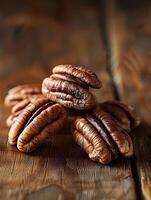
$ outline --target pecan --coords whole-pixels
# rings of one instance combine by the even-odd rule
[[[100,104],[99,107],[106,112],[110,113],[119,123],[125,130],[129,132],[134,128],[140,124],[140,119],[139,117],[132,106],[128,105],[125,104],[118,101],[107,101],[105,102]]]
[[[37,84],[30,84],[32,85],[27,84],[25,85],[20,85],[13,88],[9,90],[4,102],[7,107],[12,107],[18,103],[19,102],[25,99],[37,96],[42,96],[41,91],[41,85]]]
[[[30,152],[34,150],[49,139],[53,133],[55,133],[59,131],[63,126],[64,125],[67,118],[67,114],[65,110],[62,105],[55,103],[54,103],[49,100],[45,98],[39,98],[41,99],[37,99],[25,107],[21,113],[20,113],[11,127],[8,135],[8,139],[9,143],[13,145],[17,145],[17,147],[20,151],[25,152]]]
[[[95,109],[89,114],[84,114],[86,115],[76,117],[73,123],[73,135],[77,144],[78,144],[82,147],[92,160],[97,161],[103,164],[107,164],[107,163],[111,162],[112,158],[116,158],[120,155],[124,156],[125,157],[131,156],[133,153],[133,146],[132,141],[129,135],[110,114],[101,110]]]
[[[55,67],[54,67],[52,72],[54,73],[49,77],[44,79],[42,86],[42,92],[46,97],[55,102],[56,102],[60,103],[66,107],[79,110],[83,110],[92,108],[96,103],[94,95],[89,91],[89,87],[97,88],[101,88],[101,84],[95,73],[83,67],[77,67],[70,65],[59,65]]]
[[[15,122],[17,118],[20,113],[21,112],[15,112],[17,113],[12,113],[6,120],[6,124],[8,128],[10,128],[14,122]]]
[[[31,97],[23,100],[15,104],[11,109],[11,113],[9,117],[7,118],[6,123],[7,127],[11,127],[12,125],[15,121],[18,116],[23,110],[24,109],[25,109],[28,104],[29,106],[29,103],[31,103],[37,99],[44,98],[40,95],[35,95]]]

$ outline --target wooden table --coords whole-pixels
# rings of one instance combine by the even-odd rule
[[[1,2],[0,11],[0,199],[32,199],[39,200],[43,199],[60,200],[82,200],[90,199],[94,200],[118,199],[120,200],[151,199],[151,91],[150,87],[151,81],[151,6],[149,1],[120,1],[110,1],[110,4],[105,3],[108,1],[75,0],[71,1],[67,0],[53,1],[16,0],[12,1],[6,0]],[[68,129],[64,130],[52,137],[52,142],[45,145],[36,151],[30,154],[25,154],[21,153],[14,147],[7,145],[7,137],[8,129],[6,128],[5,121],[9,113],[8,109],[4,108],[3,101],[8,89],[18,84],[27,83],[37,83],[41,82],[43,78],[49,75],[52,67],[61,63],[66,63],[80,65],[87,65],[96,72],[103,83],[103,88],[95,93],[100,102],[111,99],[119,99],[133,105],[141,116],[142,124],[136,130],[131,133],[134,142],[135,150],[135,154],[131,159],[115,161],[110,166],[105,166],[91,161],[74,141]]]

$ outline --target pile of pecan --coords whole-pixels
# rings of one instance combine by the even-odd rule
[[[139,118],[132,107],[117,101],[108,101],[100,103],[97,103],[96,98],[89,88],[99,89],[102,85],[96,74],[86,68],[69,65],[59,65],[54,67],[50,76],[44,79],[42,85],[21,85],[14,88],[9,91],[5,99],[5,105],[11,108],[11,113],[6,122],[8,127],[10,128],[8,135],[8,142],[12,145],[16,145],[19,150],[23,152],[30,152],[38,148],[42,144],[49,140],[51,136],[63,128],[63,127],[70,118],[72,125],[72,133],[76,143],[85,151],[92,160],[97,161],[103,164],[107,164],[111,162],[112,159],[122,156],[127,157],[133,155],[133,144],[129,134],[132,129],[139,125],[140,121]]]

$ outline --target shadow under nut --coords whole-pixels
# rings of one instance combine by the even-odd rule
[[[42,144],[47,141],[52,134],[57,132],[64,124],[66,120],[67,116],[65,109],[60,105],[59,104],[55,104],[51,105],[33,118],[28,125],[28,122],[32,116],[34,110],[36,110],[37,106],[37,104],[34,108],[34,104],[31,104],[20,114],[15,123],[11,128],[9,134],[9,143],[15,145],[13,144],[17,144],[17,148],[21,151],[24,152],[30,152],[34,150],[40,146]]]
[[[82,149],[84,149],[91,159],[95,161],[98,161],[103,164],[107,164],[111,161],[112,157],[111,153],[103,139],[102,139],[97,131],[86,119],[81,117],[77,117],[74,122],[73,132],[73,136],[74,136],[76,142],[80,145]]]
[[[92,107],[95,105],[96,101],[95,98],[91,92],[90,92],[86,89],[80,86],[73,83],[69,83],[68,81],[58,80],[52,79],[51,77],[49,78],[44,79],[42,86],[42,92],[44,95],[45,96],[53,101],[60,103],[66,107],[80,110],[93,108]]]

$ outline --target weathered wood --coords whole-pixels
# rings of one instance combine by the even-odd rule
[[[111,63],[113,78],[121,99],[126,102],[133,105],[136,108],[142,119],[142,123],[140,127],[133,133],[132,133],[135,146],[135,157],[132,163],[135,172],[135,176],[139,176],[137,184],[141,184],[142,191],[144,198],[151,199],[151,132],[151,91],[150,87],[151,83],[151,67],[150,69],[151,62],[150,58],[151,52],[151,28],[150,24],[151,18],[151,3],[148,1],[135,2],[133,6],[125,2],[121,3],[114,1],[110,8],[108,15],[110,20],[108,20],[109,40],[111,52]],[[137,169],[135,168],[137,165]]]
[[[62,63],[67,63],[85,65],[90,65],[100,77],[103,82],[103,90],[95,92],[99,101],[113,98],[113,94],[110,77],[106,71],[106,51],[101,36],[98,19],[97,8],[94,1],[84,1],[84,4],[79,1],[67,1],[63,0],[59,4],[55,1],[16,1],[11,5],[6,1],[1,6],[2,13],[0,17],[2,22],[0,26],[0,39],[2,42],[0,49],[0,114],[0,152],[0,199],[82,199],[119,199],[136,200],[135,187],[129,160],[118,161],[109,166],[103,166],[97,163],[90,161],[81,149],[74,142],[69,130],[67,129],[52,138],[52,143],[45,145],[36,151],[30,154],[25,154],[21,153],[14,147],[7,145],[7,129],[5,125],[5,120],[8,114],[8,110],[3,107],[3,98],[9,88],[19,83],[36,82],[40,82],[49,71],[47,67]]]

